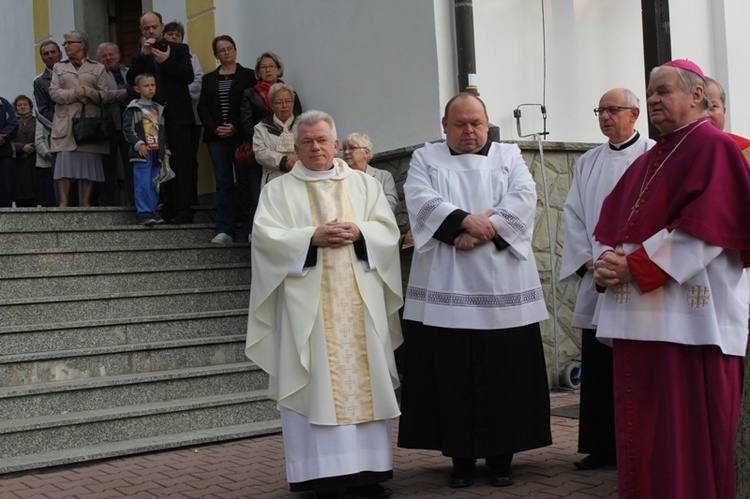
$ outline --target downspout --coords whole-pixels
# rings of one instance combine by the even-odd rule
[[[472,0],[454,0],[456,35],[457,61],[459,91],[479,94],[477,89],[474,34],[473,13],[473,5]]]
[[[454,0],[454,14],[456,34],[456,44],[458,79],[458,92],[469,92],[479,96],[476,73],[475,42],[473,16],[473,5],[472,0]],[[489,140],[496,141],[500,140],[499,127],[490,123],[489,134]]]

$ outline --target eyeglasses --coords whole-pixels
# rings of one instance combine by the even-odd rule
[[[234,47],[231,46],[229,47],[222,48],[217,50],[217,53],[227,54],[231,53],[235,51]]]
[[[278,67],[275,65],[263,65],[265,66],[260,66],[259,70],[260,69],[262,71],[275,69]]]
[[[594,108],[594,112],[595,116],[599,116],[606,112],[610,115],[613,116],[619,113],[620,111],[633,109],[635,107],[613,106],[608,107],[602,107]]]
[[[364,150],[368,148],[367,147],[355,146],[346,146],[342,147],[342,149],[343,152],[352,151],[360,149]]]
[[[286,99],[288,100],[277,100],[273,102],[273,105],[276,106],[284,106],[282,105],[291,106],[293,103],[294,102],[290,99]]]
[[[82,41],[77,41],[74,40],[70,41],[66,41],[62,43],[63,47],[68,46],[72,44],[76,44],[83,43]]]

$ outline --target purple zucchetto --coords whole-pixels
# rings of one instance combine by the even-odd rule
[[[663,66],[667,66],[674,67],[690,71],[698,75],[705,80],[705,77],[703,72],[699,66],[693,62],[687,59],[676,59],[663,64]]]

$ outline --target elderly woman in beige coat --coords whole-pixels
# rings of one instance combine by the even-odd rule
[[[85,33],[75,30],[64,35],[64,48],[68,59],[54,65],[50,89],[50,97],[57,103],[51,133],[50,151],[56,153],[54,179],[58,182],[60,207],[68,206],[68,197],[71,180],[82,180],[81,206],[88,206],[94,182],[104,182],[104,176],[101,155],[109,153],[109,141],[104,141],[77,145],[74,137],[72,119],[80,116],[82,106],[86,105],[86,116],[97,116],[101,113],[100,103],[106,102],[108,87],[106,70],[103,65],[88,58],[89,39]]]
[[[253,141],[253,148],[256,160],[263,170],[262,174],[261,187],[266,185],[269,181],[290,171],[298,160],[297,156],[294,150],[294,141],[292,130],[295,118],[294,112],[295,94],[292,86],[280,81],[269,88],[268,95],[273,113],[262,119],[254,128]]]

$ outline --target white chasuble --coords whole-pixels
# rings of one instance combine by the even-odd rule
[[[321,287],[320,292],[329,368],[337,421],[337,425],[350,424],[373,420],[373,407],[367,355],[363,301],[357,287],[352,264],[350,249],[345,246],[337,248],[320,248],[322,266]],[[340,222],[352,222],[349,200],[344,183],[336,180],[324,180],[308,183],[307,188],[313,225],[319,226],[336,219]]]
[[[299,162],[289,173],[271,181],[262,190],[252,233],[252,284],[245,354],[269,374],[269,396],[282,406],[304,416],[311,425],[339,426],[364,424],[368,421],[383,421],[401,414],[393,391],[399,384],[393,351],[402,343],[398,312],[402,304],[398,245],[399,231],[392,212],[377,180],[361,172],[353,171],[341,160],[336,159],[332,170],[321,172],[306,170]],[[368,261],[358,260],[352,244],[336,249],[318,247],[315,265],[303,267],[315,228],[334,219],[356,223],[366,244]]]

